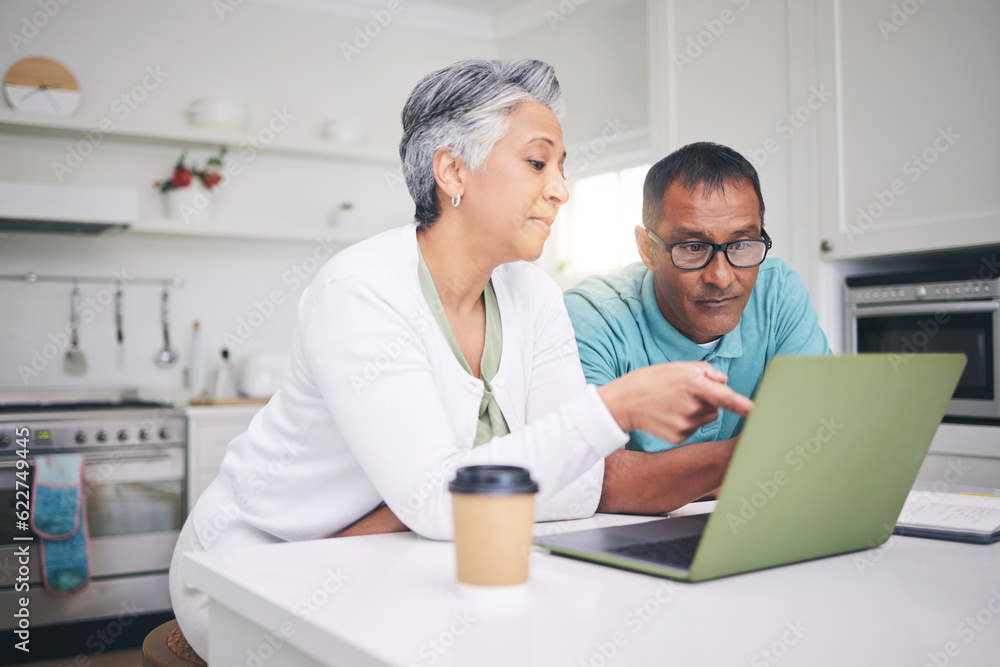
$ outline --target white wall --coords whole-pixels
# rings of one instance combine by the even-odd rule
[[[564,95],[567,113],[563,122],[564,140],[569,147],[598,137],[610,127],[634,131],[648,126],[648,58],[646,29],[647,13],[645,0],[605,0],[576,5],[571,2],[551,3],[545,23],[523,33],[499,41],[499,56],[505,58],[531,57],[550,63],[556,70]],[[574,11],[557,12],[558,6],[569,7]]]
[[[8,387],[138,385],[147,388],[175,389],[182,385],[183,367],[189,363],[188,349],[193,320],[201,321],[206,350],[213,365],[227,339],[236,360],[253,351],[284,350],[290,341],[297,300],[305,283],[296,272],[309,277],[313,248],[306,244],[209,239],[193,242],[182,238],[118,236],[111,238],[36,237],[28,234],[7,236],[0,245],[0,258],[5,273],[22,273],[28,270],[64,275],[108,276],[108,283],[80,285],[85,304],[79,342],[90,367],[85,375],[69,376],[63,372],[63,351],[69,311],[70,284],[0,282],[6,316],[0,326],[3,342],[1,384]],[[159,323],[161,288],[128,283],[129,277],[184,277],[184,288],[171,290],[171,339],[183,355],[172,369],[158,369],[153,363],[154,353],[163,345]],[[118,365],[110,284],[112,272],[126,276],[124,292],[124,358]],[[258,326],[241,325],[241,320]]]
[[[789,261],[799,272],[806,267],[797,263],[791,252],[793,235],[802,231],[789,220],[789,144],[776,127],[787,111],[787,105],[786,22],[784,2],[712,0],[698,3],[670,2],[669,28],[657,31],[654,36],[661,46],[656,56],[664,78],[657,85],[671,89],[667,106],[654,107],[655,120],[665,131],[659,132],[658,151],[664,154],[694,141],[711,141],[732,147],[752,161],[759,173],[766,209],[765,224],[775,244],[771,254]],[[774,142],[778,149],[771,153],[762,149],[766,142]],[[805,100],[808,90],[795,92]]]

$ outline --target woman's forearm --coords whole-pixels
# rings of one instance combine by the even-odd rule
[[[613,513],[659,514],[671,511],[715,491],[720,485],[736,442],[735,438],[730,440],[701,443],[657,453],[638,452],[621,449],[606,458],[603,485],[598,511]],[[409,531],[387,506],[383,506],[339,533],[335,537],[343,537]]]

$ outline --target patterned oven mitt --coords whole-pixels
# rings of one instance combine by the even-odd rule
[[[90,584],[89,557],[89,538],[87,526],[85,495],[83,491],[84,458],[82,454],[59,454],[42,456],[37,459],[33,476],[33,500],[31,508],[31,528],[41,539],[42,574],[46,589],[51,595],[66,596],[82,592]]]

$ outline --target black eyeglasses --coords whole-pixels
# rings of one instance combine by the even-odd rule
[[[736,268],[751,268],[762,264],[773,241],[762,227],[762,239],[741,239],[719,244],[702,241],[692,241],[672,243],[666,243],[649,229],[645,230],[652,241],[668,252],[675,267],[684,270],[694,270],[703,268],[710,263],[718,251],[723,251],[729,263]]]

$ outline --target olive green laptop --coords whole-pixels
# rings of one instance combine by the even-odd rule
[[[692,582],[705,580],[874,547],[888,539],[967,361],[963,354],[862,354],[850,356],[779,356],[767,368],[723,482],[715,511],[710,515],[662,519],[629,526],[603,528],[536,538],[536,544],[556,554]]]

